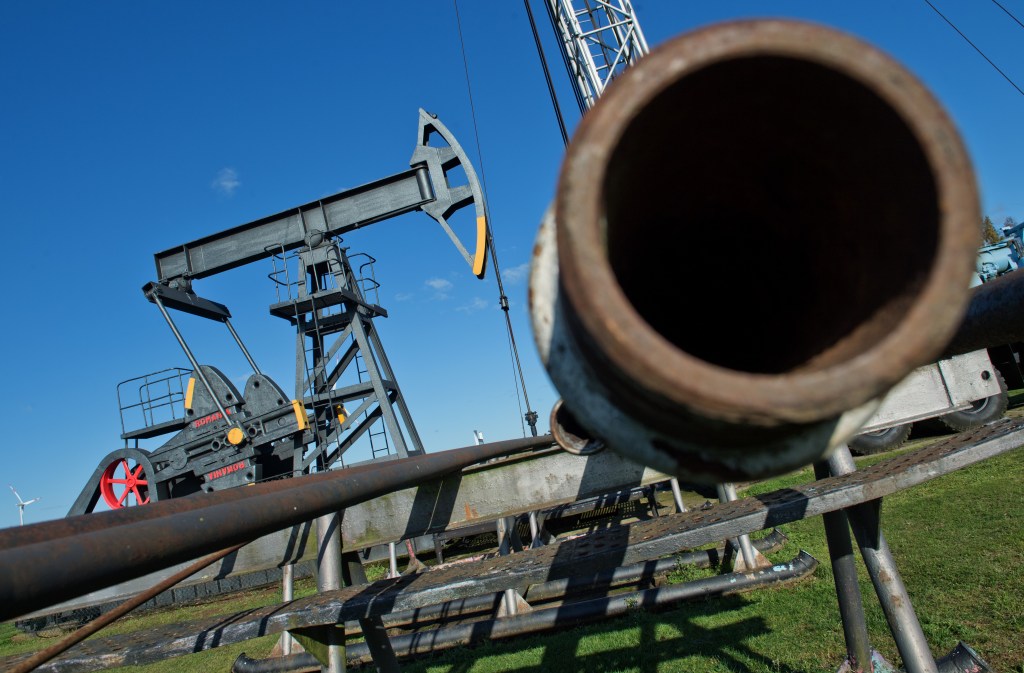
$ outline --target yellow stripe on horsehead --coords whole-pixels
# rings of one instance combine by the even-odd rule
[[[186,409],[191,409],[192,407],[193,398],[195,386],[195,377],[190,377],[187,388],[184,405]]]
[[[305,430],[309,428],[309,420],[305,412],[305,409],[301,402],[296,400],[292,400],[293,409],[298,427],[301,430]]]
[[[473,274],[482,279],[485,273],[486,261],[487,237],[487,225],[486,216],[481,215],[477,217],[477,238],[476,247],[473,264]]]

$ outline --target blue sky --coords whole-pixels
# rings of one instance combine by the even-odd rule
[[[478,128],[474,129],[453,3],[397,0],[390,2],[229,3],[9,2],[0,4],[0,203],[5,235],[0,417],[4,431],[2,482],[14,484],[24,497],[44,498],[26,510],[27,522],[63,516],[102,456],[121,445],[116,383],[170,366],[188,366],[166,325],[139,289],[154,277],[152,253],[405,169],[414,147],[418,107],[436,113],[464,144],[484,179],[532,405],[545,420],[556,396],[536,358],[526,316],[525,270],[537,224],[551,197],[563,149],[521,1],[459,2]],[[474,428],[491,440],[521,436],[521,416],[494,279],[477,282],[435,222],[419,212],[354,232],[344,244],[376,256],[381,303],[392,315],[377,325],[428,452],[470,444]],[[1024,219],[1024,99],[922,1],[841,3],[794,0],[638,1],[634,4],[652,47],[681,32],[718,20],[754,16],[801,17],[845,29],[887,50],[920,76],[949,110],[964,136],[979,175],[984,209],[998,224],[1007,216]],[[290,391],[293,378],[293,336],[286,323],[266,313],[274,298],[265,263],[196,283],[199,294],[230,305],[236,327],[264,370]],[[936,4],[1018,84],[1024,86],[1023,29],[993,3],[980,0],[936,0]],[[244,379],[246,365],[219,329],[183,319],[181,324],[200,359]],[[541,29],[570,126],[577,120],[546,22]],[[14,497],[0,511],[0,527],[18,524]],[[1024,0],[1002,0],[1005,7],[1024,19]]]

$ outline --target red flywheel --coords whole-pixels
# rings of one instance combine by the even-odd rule
[[[107,505],[112,509],[118,509],[126,506],[147,504],[150,500],[148,478],[145,473],[143,465],[127,458],[120,458],[110,463],[102,474],[100,481],[100,492]]]

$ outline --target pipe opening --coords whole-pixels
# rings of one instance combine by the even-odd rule
[[[563,449],[575,455],[590,455],[600,452],[606,447],[602,441],[593,438],[589,432],[581,425],[576,418],[564,405],[561,399],[555,403],[550,416],[550,428],[555,442]]]
[[[824,369],[867,351],[884,339],[906,315],[931,270],[938,245],[940,217],[935,179],[926,156],[907,123],[867,85],[819,64],[785,57],[745,57],[712,64],[662,90],[628,125],[614,151],[603,184],[608,259],[624,294],[644,320],[677,348],[705,362],[738,371],[768,374]]]

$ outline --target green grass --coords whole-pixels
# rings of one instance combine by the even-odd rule
[[[656,613],[637,611],[617,619],[552,634],[455,650],[403,665],[405,671],[429,673],[544,672],[548,671],[653,672],[681,671],[738,673],[836,671],[845,651],[821,520],[816,518],[784,527],[792,543],[770,556],[773,561],[789,560],[802,547],[823,562],[813,576],[794,586],[771,588],[724,599],[690,603]],[[883,507],[883,527],[932,648],[937,656],[946,653],[961,639],[969,643],[1000,673],[1024,673],[1024,465],[1024,451],[1018,450],[887,498]],[[111,628],[110,633],[123,633],[154,624],[243,609],[277,600],[275,592],[267,591],[209,604],[127,619]],[[152,672],[226,670],[239,652],[265,657],[276,638],[266,638],[133,670]],[[861,568],[863,597],[873,644],[894,664],[900,662],[869,581]],[[18,634],[7,624],[0,626],[0,656],[41,648],[54,641]],[[809,470],[748,487],[747,494],[761,493],[810,480]],[[705,575],[710,571],[680,568],[673,579],[683,581]],[[862,466],[890,456],[876,456],[857,460]],[[313,591],[307,582],[296,593]]]

